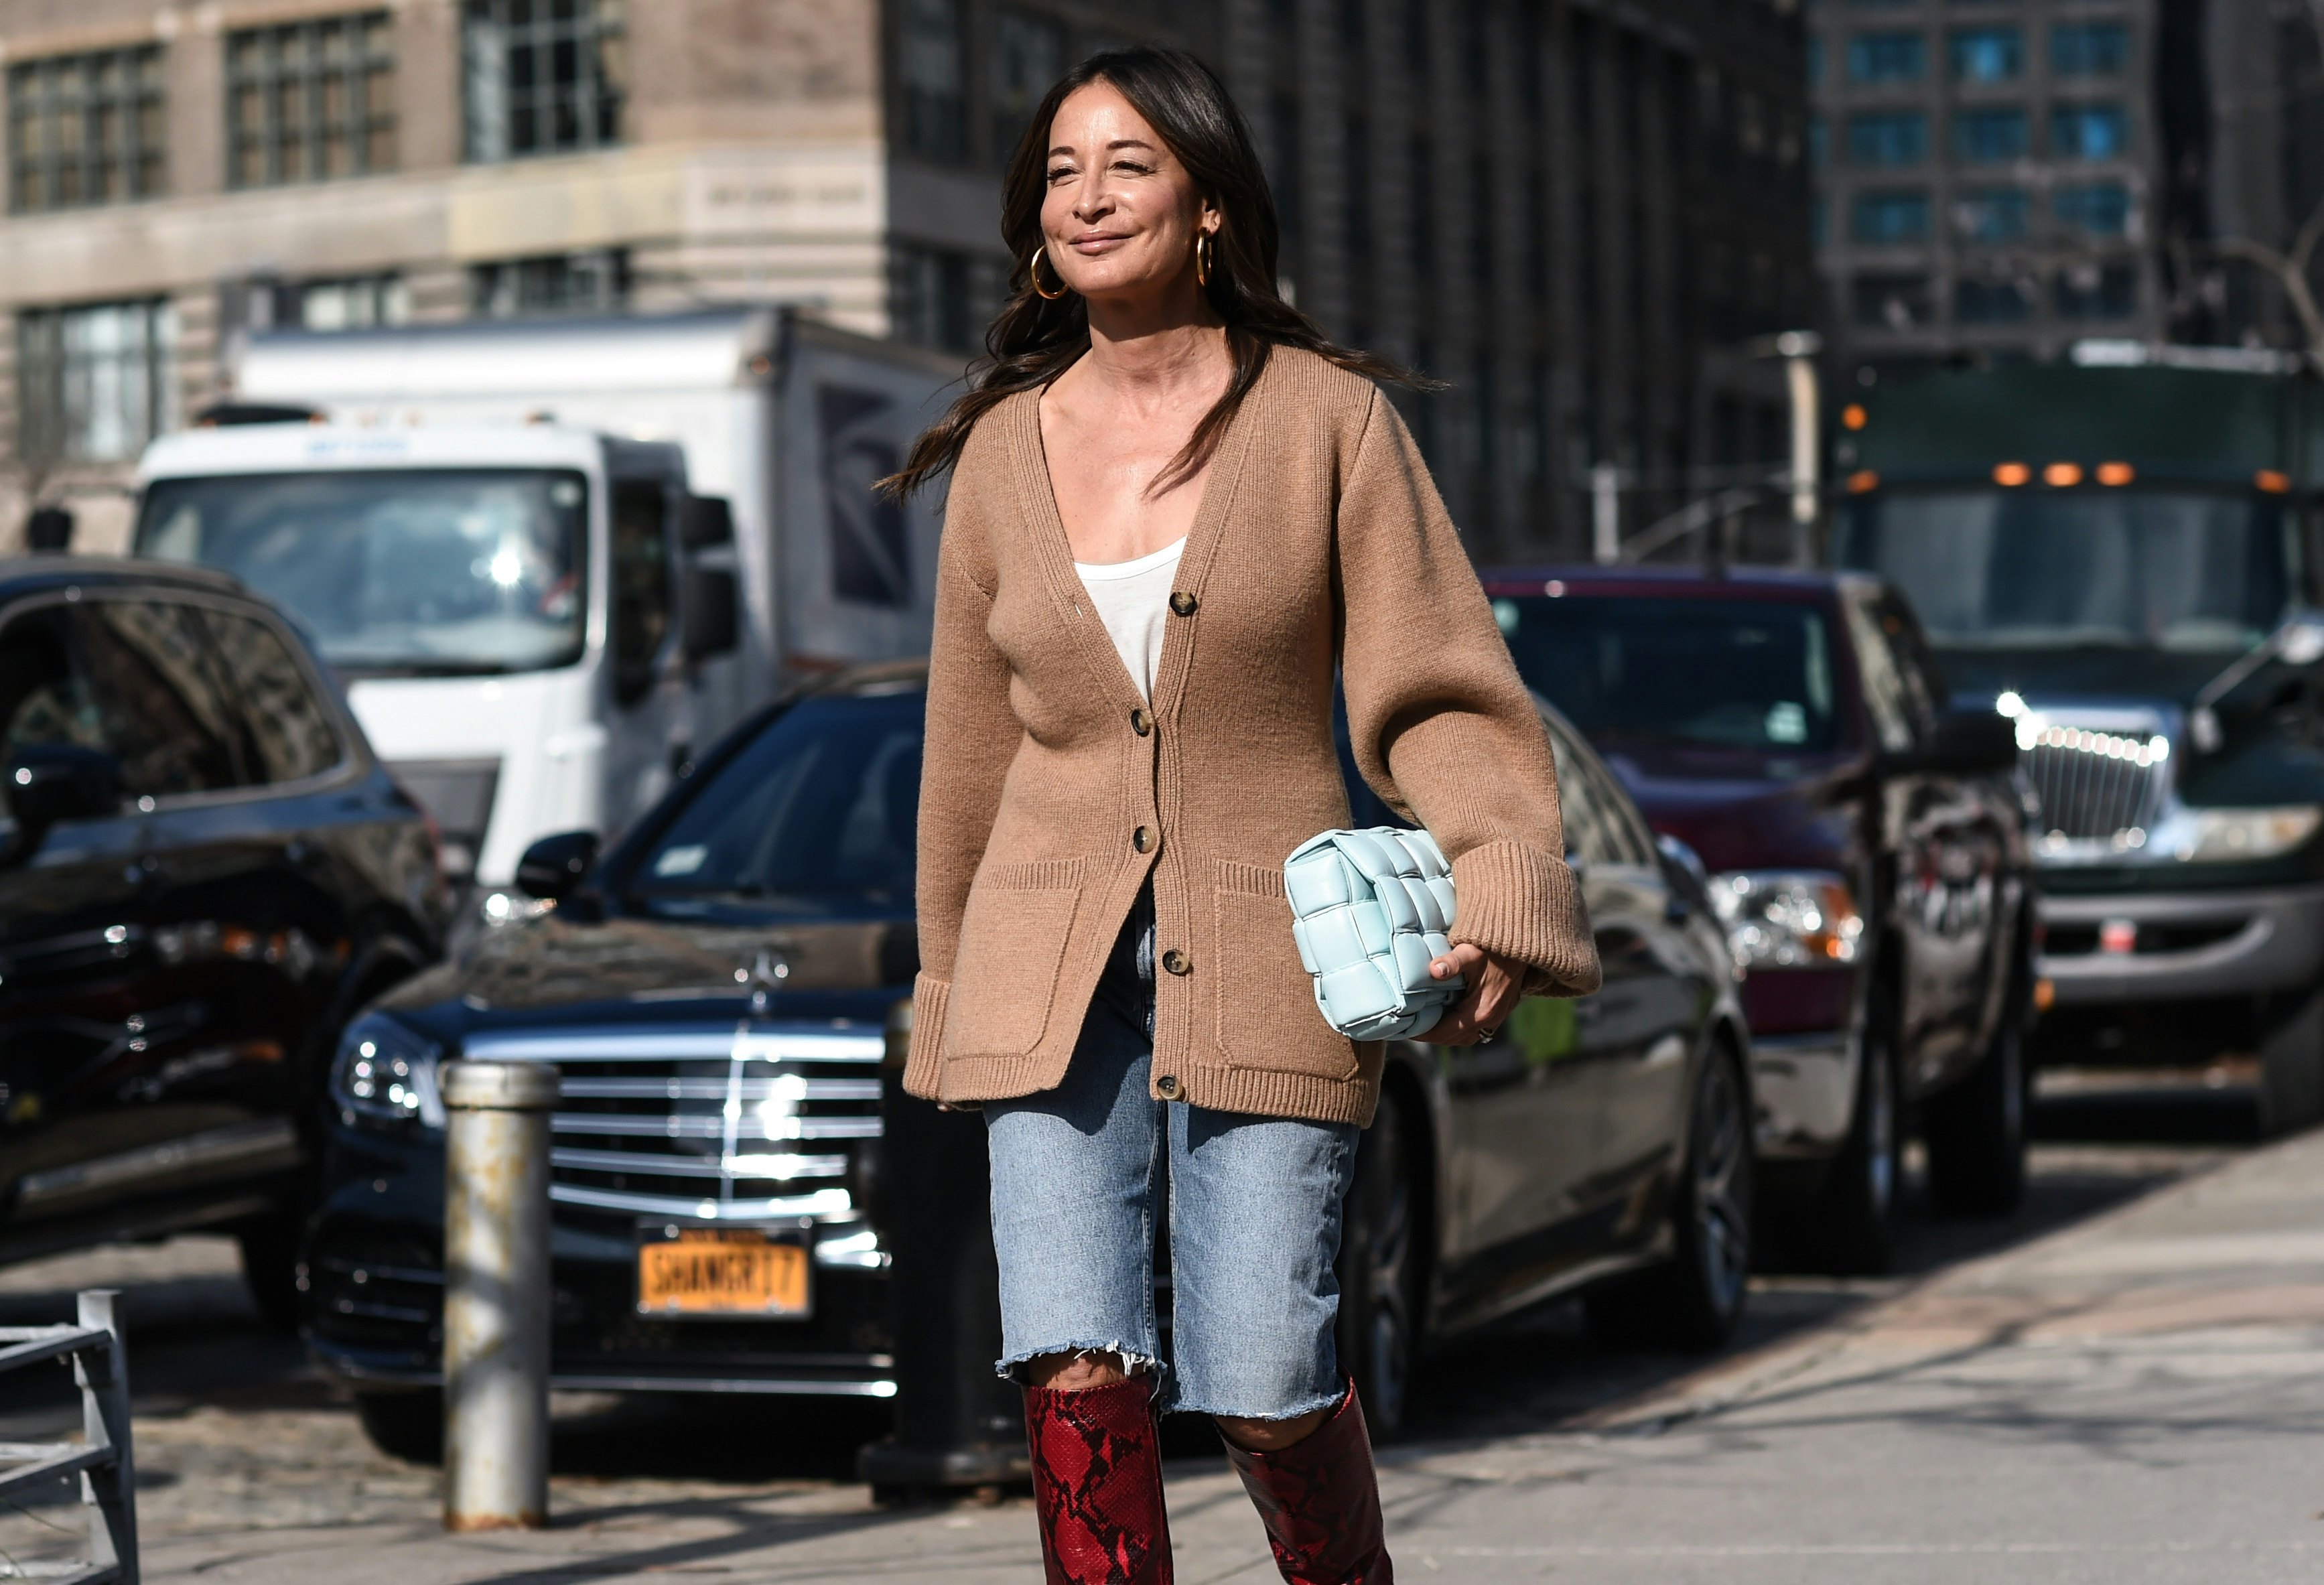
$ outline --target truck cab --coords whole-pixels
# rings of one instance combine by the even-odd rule
[[[438,823],[448,876],[480,887],[487,917],[511,880],[522,849],[545,830],[616,828],[659,798],[697,745],[724,732],[745,705],[736,655],[737,597],[724,505],[689,495],[683,453],[674,444],[629,441],[558,424],[463,424],[392,428],[281,421],[198,429],[158,440],[143,459],[134,548],[143,557],[226,570],[298,618],[345,686],[355,714],[382,759]]]
[[[1867,391],[1841,409],[1835,452],[1845,483],[1831,548],[1840,567],[1877,572],[1907,594],[1960,705],[1989,708],[2012,720],[2034,816],[2045,1015],[2035,1037],[2036,1060],[2113,1066],[2206,1064],[2224,1056],[2256,1057],[2263,1126],[2279,1132],[2324,1117],[2324,621],[2319,615],[2317,478],[2324,398],[2314,377],[2275,355],[2085,344],[2068,363],[1940,373]]]

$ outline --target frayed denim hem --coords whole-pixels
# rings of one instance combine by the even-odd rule
[[[1190,1401],[1167,1393],[1159,1405],[1159,1412],[1167,1414],[1195,1414],[1241,1420],[1277,1422],[1294,1420],[1316,1412],[1327,1412],[1341,1405],[1351,1388],[1343,1382],[1333,1391],[1309,1399],[1295,1401],[1289,1407],[1272,1405],[1260,1411],[1240,1406],[1212,1405]]]
[[[1167,1368],[1160,1359],[1115,1341],[1102,1342],[1071,1342],[1027,1350],[995,1361],[996,1375],[1020,1387],[1029,1386],[1024,1377],[1024,1368],[1033,1359],[1059,1354],[1069,1354],[1077,1358],[1106,1354],[1119,1359],[1131,1377],[1148,1376],[1159,1378]]]

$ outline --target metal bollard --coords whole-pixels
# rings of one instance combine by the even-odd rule
[[[447,1112],[444,1346],[444,1525],[453,1532],[540,1526],[547,1522],[548,1488],[550,1273],[550,1113],[560,1091],[557,1070],[536,1064],[455,1062],[441,1069],[441,1094]]]

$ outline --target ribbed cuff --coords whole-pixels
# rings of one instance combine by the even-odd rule
[[[921,972],[916,976],[913,993],[913,1021],[903,1083],[907,1093],[930,1101],[937,1098],[940,1072],[939,1052],[951,983]]]
[[[1455,944],[1471,944],[1526,964],[1531,969],[1523,993],[1580,996],[1600,988],[1600,970],[1592,933],[1573,873],[1561,859],[1517,842],[1487,844],[1462,854],[1452,865],[1456,899],[1454,922],[1448,937]]]

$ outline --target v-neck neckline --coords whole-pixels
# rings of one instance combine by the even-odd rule
[[[1115,693],[1139,706],[1148,706],[1148,691],[1137,685],[1086,599],[1057,500],[1039,410],[1046,386],[1022,393],[1018,419],[1024,502],[1030,513],[1052,594],[1083,643],[1085,654]],[[1211,459],[1193,522],[1184,539],[1174,590],[1200,597],[1201,585],[1222,532],[1223,521],[1238,484],[1256,406],[1273,370],[1271,356],[1228,424]],[[1167,629],[1150,705],[1157,715],[1167,716],[1175,708],[1186,640],[1184,622],[1172,622]]]

